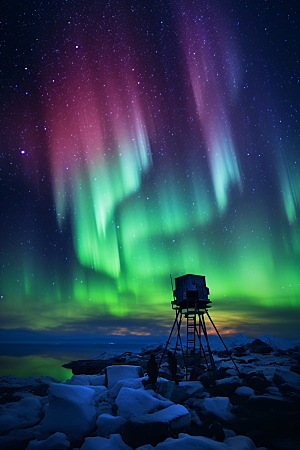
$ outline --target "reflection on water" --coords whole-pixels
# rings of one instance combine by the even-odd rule
[[[11,375],[23,377],[32,376],[51,376],[61,381],[65,381],[72,376],[72,371],[60,366],[65,362],[51,357],[36,355],[30,355],[21,357],[11,356],[0,356],[0,375]]]
[[[154,339],[128,341],[124,339],[113,344],[111,342],[97,343],[42,343],[38,344],[18,343],[10,343],[0,344],[0,376],[7,375],[26,377],[27,376],[51,376],[61,381],[64,381],[72,376],[72,371],[68,369],[63,368],[62,365],[71,361],[93,358],[103,352],[111,352],[122,353],[126,351],[139,352],[143,346],[153,343],[158,343],[162,340]]]

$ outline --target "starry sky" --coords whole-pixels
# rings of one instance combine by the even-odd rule
[[[1,147],[0,152],[1,210],[0,327],[5,330],[28,330],[55,335],[167,335],[174,318],[170,278],[190,273],[205,275],[212,303],[211,315],[220,332],[228,336],[242,331],[250,338],[266,333],[287,338],[299,338],[300,297],[300,80],[299,13],[297,0],[236,0],[208,1],[196,0],[112,1],[94,0],[12,1],[4,0],[2,4],[1,71]]]

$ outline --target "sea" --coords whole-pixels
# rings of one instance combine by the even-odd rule
[[[38,343],[22,342],[0,343],[0,376],[5,376],[9,375],[22,377],[33,376],[51,376],[63,382],[72,377],[72,371],[61,366],[71,361],[94,358],[104,352],[112,352],[118,354],[128,352],[139,353],[145,346],[165,343],[167,339],[162,337],[122,338],[118,337],[109,339],[100,339],[96,342],[44,342]]]

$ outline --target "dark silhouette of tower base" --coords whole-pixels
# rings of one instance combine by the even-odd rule
[[[186,380],[191,379],[196,379],[197,373],[203,366],[207,368],[213,380],[217,379],[217,373],[213,357],[208,338],[205,320],[205,316],[207,316],[238,372],[239,370],[231,356],[224,342],[212,320],[208,312],[211,302],[208,298],[209,290],[206,286],[205,277],[197,275],[188,274],[175,279],[175,290],[173,290],[172,277],[171,280],[174,300],[170,303],[175,311],[175,319],[159,365],[160,366],[165,353],[174,334],[176,337],[175,354],[180,349],[182,354],[186,371]],[[185,350],[182,340],[182,331],[184,318],[186,321],[186,341]],[[204,346],[201,338],[203,335],[206,344]]]

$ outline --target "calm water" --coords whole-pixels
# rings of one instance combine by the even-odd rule
[[[7,375],[19,376],[23,377],[30,376],[51,376],[61,381],[64,381],[72,376],[71,370],[60,367],[64,364],[71,361],[82,359],[88,359],[98,355],[105,351],[121,353],[128,351],[133,352],[140,352],[141,348],[149,344],[164,342],[164,338],[150,338],[152,339],[124,340],[116,341],[112,343],[107,342],[97,343],[43,343],[39,344],[19,343],[0,343],[0,376]]]

